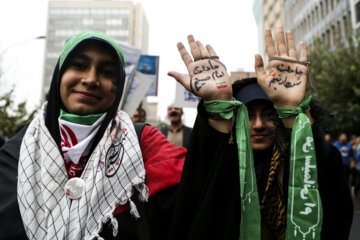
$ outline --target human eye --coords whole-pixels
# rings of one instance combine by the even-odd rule
[[[116,72],[114,68],[108,67],[110,68],[104,68],[100,71],[101,73],[102,74],[106,77],[110,78],[114,78],[116,76]]]
[[[87,69],[88,67],[88,66],[85,62],[77,60],[74,60],[70,62],[69,65],[71,67],[77,70],[78,70],[82,71]]]

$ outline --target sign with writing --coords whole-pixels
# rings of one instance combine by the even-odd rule
[[[184,88],[182,85],[177,82],[176,83],[176,91],[175,102],[175,106],[180,107],[187,107],[196,108],[200,99],[200,98],[195,95]]]
[[[141,73],[145,75],[150,79],[152,80],[152,83],[149,89],[146,94],[146,96],[157,96],[158,78],[159,57],[160,56],[145,55],[141,55],[138,62],[136,70]]]

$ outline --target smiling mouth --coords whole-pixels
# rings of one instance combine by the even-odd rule
[[[76,91],[75,93],[81,97],[86,99],[90,99],[88,100],[92,99],[96,100],[100,98],[99,97],[91,93],[87,92]]]

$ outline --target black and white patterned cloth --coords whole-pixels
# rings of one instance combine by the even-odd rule
[[[54,140],[45,125],[45,116],[46,102],[40,113],[31,123],[25,135],[21,146],[18,173],[18,200],[21,214],[27,235],[29,239],[92,239],[96,238],[101,239],[98,235],[102,228],[102,224],[110,220],[113,226],[113,234],[116,235],[118,229],[116,220],[112,214],[118,204],[123,205],[130,201],[131,212],[135,217],[139,217],[135,204],[130,199],[135,188],[140,192],[139,197],[140,201],[148,201],[148,189],[145,184],[145,170],[140,148],[134,127],[128,115],[120,111],[106,129],[104,135],[90,157],[81,176],[85,183],[85,192],[79,199],[70,199],[65,192],[64,187],[68,180],[63,158]]]

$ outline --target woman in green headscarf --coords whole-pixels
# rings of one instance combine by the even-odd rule
[[[66,42],[54,72],[48,97],[39,114],[30,124],[22,140],[18,171],[18,200],[22,219],[28,239],[74,239],[111,238],[115,236],[127,239],[137,239],[136,220],[140,216],[138,208],[150,197],[145,210],[152,209],[149,215],[150,235],[157,239],[165,238],[167,231],[157,231],[156,227],[160,225],[165,226],[170,223],[170,212],[177,184],[179,182],[186,150],[182,148],[177,148],[170,144],[160,132],[153,127],[148,125],[143,127],[139,142],[134,126],[128,115],[118,109],[125,80],[123,53],[115,41],[101,32],[87,31],[75,35]],[[169,206],[158,205],[159,200]]]

